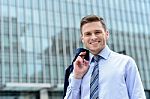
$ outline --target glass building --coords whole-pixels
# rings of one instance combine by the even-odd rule
[[[150,53],[150,11],[149,13],[150,5],[150,0],[0,0],[0,99],[62,99],[64,77],[64,73],[66,68],[70,64],[74,56],[74,50],[79,47],[83,46],[80,40],[80,31],[79,27],[81,18],[86,15],[95,14],[101,16],[105,19],[109,29],[110,33],[110,38],[108,44],[112,50],[118,52],[122,52],[134,58],[137,64],[142,80],[145,90],[147,98],[148,99],[150,98]]]

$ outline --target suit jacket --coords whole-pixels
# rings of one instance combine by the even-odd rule
[[[76,51],[75,56],[73,60],[71,65],[69,65],[67,69],[65,71],[64,86],[63,97],[65,97],[68,85],[69,85],[69,81],[68,80],[70,75],[73,71],[73,63],[76,59],[80,53],[81,52],[85,52],[86,50],[86,54],[87,53],[85,57],[87,61],[88,59],[89,61],[89,51],[83,48],[78,48]]]

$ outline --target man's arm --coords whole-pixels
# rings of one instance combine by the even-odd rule
[[[76,79],[73,77],[73,73],[71,73],[69,79],[69,87],[68,85],[66,95],[64,99],[81,99],[80,97],[80,93],[81,89],[80,91],[81,84],[81,80],[83,79]]]
[[[126,66],[126,84],[128,89],[129,97],[131,99],[146,99],[146,97],[144,91],[144,90],[140,76],[137,66],[135,62],[132,58],[130,58],[127,65]]]
[[[64,99],[81,99],[81,91],[80,93],[81,89],[81,85],[83,76],[85,75],[88,70],[89,66],[89,62],[88,61],[84,59],[84,57],[86,54],[86,52],[81,52],[74,62],[73,61],[74,70],[73,68],[73,72],[74,73],[70,74],[69,79],[69,86],[67,87],[67,91],[66,95]]]

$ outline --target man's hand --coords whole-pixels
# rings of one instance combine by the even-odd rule
[[[89,66],[89,62],[88,61],[84,59],[84,57],[86,54],[86,52],[81,52],[73,64],[74,65],[74,69],[73,74],[74,72],[74,77],[77,79],[81,79],[86,73],[88,70]]]

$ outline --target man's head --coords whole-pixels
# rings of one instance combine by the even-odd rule
[[[109,33],[106,27],[106,25],[103,19],[104,18],[99,17],[95,15],[89,15],[87,16],[83,18],[82,18],[80,26],[81,35],[81,39],[86,48],[89,49],[92,54],[97,55],[106,45],[107,40],[109,37]]]

